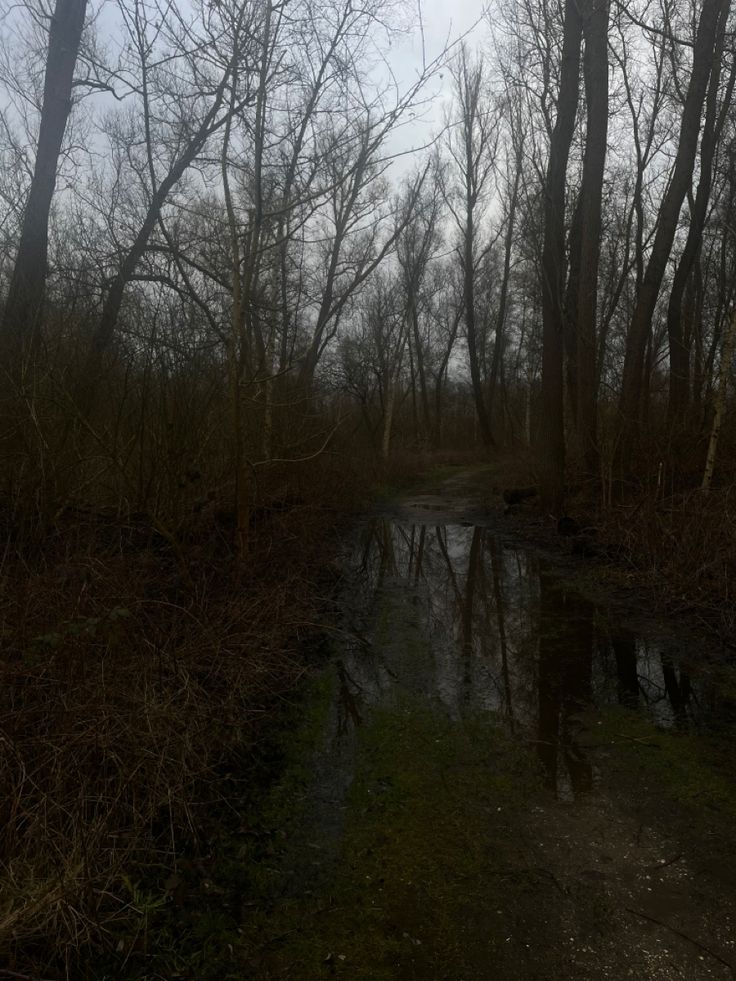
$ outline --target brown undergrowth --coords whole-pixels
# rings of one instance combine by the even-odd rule
[[[113,953],[122,966],[130,952],[146,944],[146,909],[137,883],[157,881],[163,896],[185,853],[195,852],[214,809],[230,806],[233,787],[246,778],[248,752],[263,737],[264,721],[295,688],[306,669],[305,643],[328,601],[337,526],[359,483],[343,461],[324,457],[300,472],[300,485],[273,476],[254,512],[250,554],[243,564],[232,555],[229,509],[212,498],[179,528],[174,542],[161,537],[148,517],[79,507],[66,509],[35,554],[18,554],[8,545],[2,566],[0,691],[0,976],[97,977],[80,966]]]
[[[613,507],[600,514],[600,538],[607,551],[616,554],[644,577],[651,589],[657,593],[664,607],[671,613],[694,613],[703,617],[726,640],[736,640],[736,484],[718,486],[706,497],[697,489],[659,497],[643,493],[638,498]]]
[[[618,501],[602,503],[599,483],[570,477],[564,508],[580,528],[580,535],[569,537],[556,535],[556,518],[540,513],[537,499],[529,500],[518,511],[519,526],[532,516],[548,530],[544,541],[625,572],[632,586],[644,588],[662,611],[673,615],[688,614],[698,618],[730,645],[736,641],[736,474],[723,470],[708,495],[702,493],[696,475],[679,476],[679,485],[659,478],[656,470],[650,481],[632,482]],[[530,458],[513,458],[496,466],[501,489],[537,484],[534,460]]]

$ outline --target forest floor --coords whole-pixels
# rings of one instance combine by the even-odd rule
[[[374,480],[343,481],[344,467],[311,475],[310,489],[263,511],[252,547],[257,559],[233,581],[218,515],[203,514],[186,545],[187,578],[169,548],[145,530],[80,517],[79,562],[43,557],[5,598],[5,719],[26,757],[33,762],[33,781],[20,769],[4,795],[8,832],[0,976],[95,981],[301,981],[337,977],[357,981],[474,981],[731,978],[736,971],[736,861],[731,844],[736,808],[736,671],[731,663],[728,611],[710,577],[729,556],[712,537],[733,510],[712,500],[670,558],[670,543],[685,510],[670,499],[632,507],[607,523],[564,538],[531,501],[508,513],[501,492],[531,482],[520,461],[483,464],[457,456],[454,462],[404,460],[383,493],[359,491]],[[571,512],[584,528],[599,520],[579,497]],[[688,556],[695,572],[682,586]],[[641,527],[659,521],[649,541]]]
[[[242,870],[240,920],[231,938],[232,965],[217,976],[262,979],[478,979],[704,979],[736,976],[736,857],[731,846],[736,807],[736,674],[694,621],[688,626],[652,617],[627,580],[602,576],[588,563],[563,553],[505,517],[491,470],[478,468],[435,477],[367,518],[345,547],[338,617],[330,630],[332,657],[284,733],[282,771],[226,856],[226,865]]]

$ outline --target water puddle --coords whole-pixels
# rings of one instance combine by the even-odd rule
[[[736,802],[731,732],[734,698],[729,671],[715,669],[698,642],[615,607],[589,601],[544,556],[504,540],[487,515],[476,512],[468,502],[438,498],[418,499],[362,525],[347,559],[341,621],[334,634],[335,659],[317,742],[298,790],[287,802],[292,814],[278,860],[271,861],[268,882],[270,926],[253,951],[253,977],[312,977],[450,979],[733,978],[736,871],[730,840]]]
[[[681,638],[659,634],[654,624],[645,633],[627,625],[625,613],[597,606],[566,585],[559,572],[530,550],[504,544],[494,529],[459,520],[454,523],[435,523],[448,513],[411,506],[393,517],[379,517],[366,525],[349,564],[345,594],[347,644],[340,665],[343,729],[359,721],[365,708],[390,702],[398,690],[416,691],[435,701],[453,718],[490,712],[519,736],[535,744],[550,787],[564,800],[593,789],[593,765],[580,745],[581,713],[590,708],[618,705],[643,711],[658,727],[685,729],[690,725],[721,721],[731,710],[709,673],[692,674]]]

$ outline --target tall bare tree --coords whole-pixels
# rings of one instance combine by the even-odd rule
[[[588,470],[594,474],[597,470],[597,412],[596,379],[598,281],[601,237],[603,182],[606,157],[609,114],[608,34],[609,0],[589,0],[581,5],[584,48],[583,69],[586,103],[586,130],[581,185],[575,218],[577,228],[572,236],[573,243],[570,277],[575,289],[573,304],[565,312],[572,323],[568,325],[567,337],[572,340],[572,349],[566,352],[575,369],[569,375],[575,380],[572,390],[575,427]]]
[[[692,204],[687,238],[674,275],[668,305],[667,320],[670,360],[670,376],[668,406],[668,418],[671,426],[678,428],[682,423],[690,398],[690,341],[692,332],[684,322],[684,298],[700,251],[712,189],[714,164],[717,148],[728,114],[736,80],[736,60],[733,60],[725,91],[720,93],[726,24],[730,5],[724,3],[718,27],[714,56],[708,89],[700,148],[699,174],[696,192]]]
[[[562,507],[564,485],[565,453],[563,371],[565,314],[564,299],[566,271],[565,248],[565,195],[567,166],[575,128],[579,97],[582,30],[582,20],[577,0],[566,0],[556,123],[551,135],[545,184],[544,237],[542,268],[543,353],[542,358],[542,415],[539,433],[540,481],[541,496],[546,506],[555,513]]]
[[[487,406],[481,356],[480,320],[477,309],[476,280],[479,268],[488,249],[488,241],[484,242],[482,218],[487,208],[493,180],[496,147],[498,139],[498,127],[490,97],[486,67],[480,55],[473,56],[464,44],[452,65],[456,117],[451,121],[447,146],[458,186],[448,187],[446,199],[459,235],[458,255],[463,276],[463,304],[471,381],[479,429],[484,446],[489,449],[495,444]]]
[[[620,427],[619,454],[622,473],[631,468],[635,445],[635,437],[640,418],[645,357],[650,338],[653,316],[675,236],[681,208],[691,182],[697,150],[704,104],[712,70],[719,25],[725,9],[730,7],[730,0],[703,0],[694,43],[692,65],[679,130],[679,137],[672,175],[659,209],[657,227],[643,279],[638,292],[628,331],[620,400]]]
[[[49,216],[56,183],[60,155],[68,118],[72,107],[72,90],[74,75],[85,19],[87,0],[58,0],[50,21],[42,107],[33,175],[25,208],[14,269],[4,311],[3,331],[30,349],[37,345],[42,327],[42,317],[47,268]]]

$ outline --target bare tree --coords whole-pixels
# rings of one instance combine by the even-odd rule
[[[412,365],[412,395],[415,417],[415,429],[418,429],[414,370],[413,363],[416,359],[416,375],[418,376],[424,434],[428,437],[432,427],[426,360],[427,355],[420,328],[423,303],[423,289],[433,251],[439,241],[440,203],[437,191],[438,182],[431,180],[424,185],[425,191],[429,183],[428,193],[423,193],[415,208],[413,218],[406,226],[398,242],[398,259],[401,270],[408,336],[408,350]]]
[[[575,217],[576,228],[570,236],[573,241],[570,276],[575,292],[573,303],[566,311],[569,320],[567,335],[571,342],[567,354],[573,368],[569,375],[574,381],[571,392],[576,430],[588,470],[595,475],[597,471],[597,406],[596,389],[597,305],[602,213],[603,180],[606,156],[609,115],[608,38],[609,0],[589,0],[581,6],[584,47],[583,71],[586,101],[586,131],[581,184]]]
[[[42,327],[43,300],[46,282],[49,216],[56,183],[58,163],[68,119],[72,106],[72,90],[75,66],[80,46],[87,5],[86,0],[58,0],[50,21],[42,107],[33,175],[23,217],[14,269],[4,311],[3,328],[5,335],[11,334],[29,350],[37,345]]]
[[[690,393],[690,349],[683,327],[683,300],[700,251],[711,194],[715,154],[726,120],[736,80],[736,61],[733,61],[727,84],[719,104],[721,73],[726,26],[729,5],[723,5],[717,33],[714,57],[708,89],[700,148],[699,175],[695,196],[692,202],[688,235],[673,278],[668,307],[667,319],[670,359],[670,377],[668,407],[668,418],[671,426],[676,427],[682,424]]]
[[[726,397],[733,359],[736,348],[736,315],[732,314],[727,326],[724,340],[717,391],[715,402],[713,420],[710,435],[706,463],[701,488],[703,494],[707,495],[710,491],[713,475],[725,408]]]
[[[133,50],[137,54],[144,133],[145,160],[136,170],[140,179],[145,181],[147,203],[141,220],[109,284],[92,342],[92,354],[88,374],[94,371],[93,364],[113,341],[125,290],[146,251],[150,237],[161,221],[163,208],[173,190],[202,151],[214,133],[223,128],[240,103],[251,99],[250,89],[239,99],[229,100],[235,72],[240,66],[239,79],[245,75],[241,64],[246,57],[247,43],[251,36],[253,11],[248,0],[226,13],[217,34],[219,47],[210,50],[210,59],[201,59],[202,48],[207,42],[207,34],[216,30],[209,21],[201,38],[192,37],[190,27],[180,23],[164,41],[176,47],[176,59],[161,53],[161,64],[154,59],[154,47],[166,18],[164,10],[150,10],[137,0],[133,0],[131,8],[122,7]],[[156,132],[153,119],[162,119],[157,112],[168,104],[173,106],[173,115],[168,119],[169,132]],[[181,84],[181,74],[185,74],[187,91],[177,91]],[[155,81],[163,81],[163,87],[154,90]],[[168,74],[162,72],[162,65],[167,65]],[[169,153],[160,153],[165,146]]]
[[[447,148],[458,185],[448,187],[445,196],[459,236],[458,254],[463,275],[463,305],[471,380],[480,434],[486,450],[495,444],[486,401],[480,351],[481,345],[478,312],[476,308],[476,276],[490,244],[483,242],[482,220],[492,187],[498,131],[497,120],[491,103],[486,69],[481,55],[472,56],[464,44],[451,67],[453,79],[457,118],[450,120]]]
[[[503,204],[505,212],[503,219],[503,264],[497,308],[494,323],[494,337],[488,384],[488,413],[492,426],[499,382],[503,374],[504,356],[507,340],[507,321],[509,314],[512,265],[517,234],[517,221],[521,200],[527,137],[527,122],[524,118],[523,107],[518,89],[512,87],[506,74],[502,102],[503,114],[508,116],[506,145],[503,161],[504,175],[499,180],[503,187]]]
[[[703,0],[693,51],[692,67],[682,114],[676,157],[671,177],[659,209],[657,227],[643,279],[638,292],[628,331],[620,400],[620,430],[619,453],[622,470],[627,471],[632,463],[636,430],[639,422],[645,356],[650,336],[653,316],[677,228],[681,208],[691,182],[701,124],[702,113],[711,74],[719,24],[724,11],[729,5],[728,0]]]
[[[578,105],[582,31],[582,20],[576,0],[566,0],[562,54],[556,122],[551,136],[545,186],[545,219],[542,264],[543,304],[542,416],[539,434],[540,480],[541,495],[546,507],[556,513],[561,509],[564,489],[565,449],[563,390],[563,362],[565,317],[563,302],[566,270],[565,253],[565,194],[567,165],[574,132]]]

